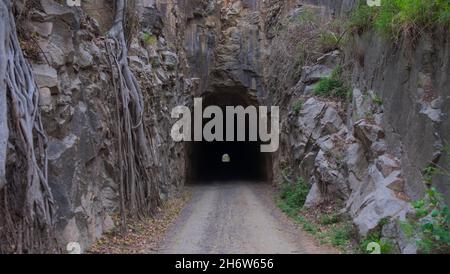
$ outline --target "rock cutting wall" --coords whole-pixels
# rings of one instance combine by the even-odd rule
[[[449,142],[448,130],[450,122],[448,118],[449,92],[449,51],[448,34],[434,34],[424,35],[414,48],[409,47],[407,41],[402,41],[397,44],[387,41],[374,32],[369,32],[360,36],[356,35],[341,51],[330,52],[318,58],[314,65],[303,67],[300,81],[287,93],[291,98],[284,116],[281,150],[276,157],[274,172],[278,172],[278,178],[283,179],[280,173],[286,167],[293,172],[292,176],[303,176],[312,186],[305,207],[313,207],[325,202],[337,202],[345,213],[350,214],[360,236],[364,236],[376,229],[381,229],[383,237],[394,239],[402,253],[415,252],[415,248],[406,240],[396,220],[403,220],[411,210],[410,202],[423,196],[426,186],[421,172],[433,162],[447,169],[445,146]],[[332,70],[338,65],[347,67],[347,82],[352,91],[351,103],[339,103],[325,99],[310,97],[319,79],[331,76]],[[304,1],[317,7],[322,15],[331,19],[343,16],[355,5],[354,1]],[[437,176],[433,183],[449,202],[448,178]],[[293,105],[300,97],[304,104],[299,112],[292,111]],[[379,225],[386,220],[391,220],[383,226]]]
[[[106,1],[92,1],[81,9],[74,9],[50,0],[41,0],[40,7],[35,5],[21,27],[30,34],[23,38],[25,43],[40,49],[34,56],[29,56],[40,92],[39,104],[43,115],[44,127],[48,136],[49,180],[57,210],[57,232],[61,245],[71,241],[80,242],[83,249],[87,247],[105,232],[114,228],[113,216],[117,215],[119,204],[119,174],[117,153],[116,104],[110,65],[107,56],[104,34],[111,26],[112,5]],[[191,85],[179,72],[181,66],[174,46],[167,41],[162,33],[162,22],[153,3],[138,2],[146,16],[139,17],[139,26],[128,49],[130,66],[137,77],[144,93],[145,111],[144,123],[151,150],[151,162],[147,163],[154,182],[158,187],[163,201],[184,183],[184,162],[179,160],[183,154],[183,147],[172,142],[170,136],[170,109],[186,94],[190,92]]]

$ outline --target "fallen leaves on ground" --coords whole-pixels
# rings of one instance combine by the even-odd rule
[[[106,234],[95,243],[92,246],[86,253],[101,254],[127,254],[150,253],[154,253],[157,249],[158,245],[167,229],[175,220],[178,216],[188,198],[188,194],[182,196],[172,198],[166,202],[155,217],[142,220],[138,220],[130,221],[127,227],[127,233],[125,234],[120,233],[118,228]]]

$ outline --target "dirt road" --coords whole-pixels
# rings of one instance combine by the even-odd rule
[[[277,207],[274,202],[271,185],[261,183],[238,182],[224,182],[189,186],[192,197],[177,219],[168,230],[158,252],[178,254],[182,253],[193,254],[205,253],[214,254],[222,254],[237,253],[241,254],[252,253],[288,254],[293,253],[331,253],[335,251],[329,248],[316,246],[311,237],[304,232],[299,230]]]

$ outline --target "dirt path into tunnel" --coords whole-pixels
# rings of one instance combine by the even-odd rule
[[[268,184],[244,182],[214,183],[189,186],[192,197],[177,219],[168,230],[157,252],[161,253],[182,254],[224,254],[235,253],[244,254],[248,253],[265,254],[318,253],[336,253],[337,251],[328,247],[317,246],[312,238],[304,232],[298,229],[275,205],[272,193],[272,187]]]

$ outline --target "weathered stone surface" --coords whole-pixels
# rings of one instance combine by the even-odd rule
[[[178,62],[178,58],[176,54],[172,52],[168,51],[164,51],[160,54],[162,54],[164,63],[167,67],[167,68],[171,70],[175,68],[177,66]]]
[[[304,206],[305,208],[309,208],[317,206],[321,204],[324,200],[320,191],[317,183],[313,184],[309,193],[306,199]]]
[[[52,105],[52,101],[51,92],[49,88],[45,87],[39,89],[39,105],[44,111],[48,111],[51,109]]]
[[[398,160],[393,156],[384,154],[376,159],[376,165],[378,169],[379,170],[380,170],[384,177],[386,177],[396,170],[400,170],[400,164]]]
[[[355,137],[367,147],[371,147],[373,143],[374,143],[385,137],[383,129],[379,126],[375,124],[369,122],[365,119],[362,119],[355,123],[354,127],[354,131]]]
[[[314,66],[308,67],[308,66],[303,68],[302,75],[302,79],[301,81],[305,83],[314,83],[325,77],[330,77],[332,73],[333,69],[328,66],[324,65],[316,65]]]
[[[33,72],[36,80],[39,87],[45,87],[50,88],[59,86],[58,85],[58,77],[57,72],[54,68],[47,65],[33,65]]]

